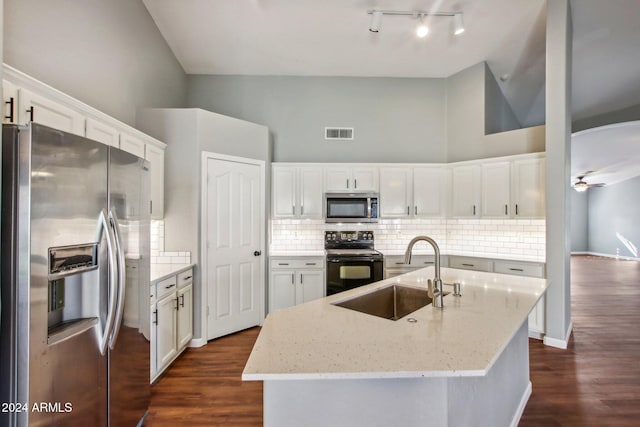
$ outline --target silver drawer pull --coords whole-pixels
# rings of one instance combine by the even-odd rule
[[[305,265],[311,266],[315,266],[316,265],[315,261],[314,263],[305,263]]]
[[[403,262],[395,262],[396,265],[405,265],[405,263]]]
[[[165,289],[169,289],[175,286],[175,284],[170,284],[172,285],[165,286]]]
[[[288,263],[278,263],[278,265],[287,266],[290,264]]]
[[[474,267],[474,264],[462,263],[463,266]]]
[[[192,279],[192,278],[191,274],[190,276],[184,277],[183,280],[187,280]]]
[[[424,264],[427,264],[430,265],[435,263],[432,261],[425,261]]]
[[[510,271],[516,271],[523,272],[524,270],[520,268],[509,268]]]

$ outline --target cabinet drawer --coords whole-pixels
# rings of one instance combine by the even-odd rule
[[[544,264],[534,263],[528,263],[504,261],[494,261],[494,272],[499,273],[523,276],[528,276],[541,278],[545,278]]]
[[[177,279],[177,283],[179,288],[180,288],[188,284],[193,282],[193,269],[190,269],[178,274]]]
[[[467,257],[449,256],[449,267],[454,268],[471,270],[480,271],[485,271],[489,272],[493,271],[492,261],[484,259]]]
[[[271,259],[270,265],[271,269],[313,269],[324,268],[325,260],[323,257],[301,257],[299,258],[289,258]]]
[[[408,265],[404,263],[404,256],[397,255],[385,256],[385,264],[387,268],[402,268],[415,269],[422,268],[434,265],[434,255],[412,255],[411,261],[412,262]],[[442,262],[442,256],[441,259]]]
[[[150,304],[155,304],[155,303],[157,300],[156,295],[157,289],[156,284],[152,284],[150,287]]]
[[[169,293],[175,292],[177,284],[176,276],[173,276],[161,281],[156,283],[157,291],[156,298],[159,300]]]

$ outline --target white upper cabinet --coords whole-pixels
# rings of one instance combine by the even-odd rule
[[[76,134],[81,136],[85,136],[85,118],[80,112],[59,103],[51,99],[31,91],[21,87],[18,91],[18,124],[26,124],[32,121],[47,126],[67,132]]]
[[[361,166],[345,165],[343,166],[330,166],[325,169],[325,190],[328,192],[334,192],[341,191],[345,192],[358,191],[378,191],[378,167]]]
[[[379,204],[380,218],[409,217],[413,214],[412,208],[413,204],[412,191],[412,168],[400,166],[398,167],[383,167],[379,169],[380,179],[380,199]]]
[[[150,199],[151,205],[150,207],[151,219],[162,219],[164,215],[164,172],[165,150],[165,146],[158,146],[151,144],[146,144],[145,153],[145,158],[150,164]]]
[[[444,217],[446,214],[447,198],[449,194],[448,187],[448,171],[446,167],[442,166],[426,166],[422,167],[413,167],[413,213],[415,217]]]
[[[453,166],[451,169],[451,216],[459,218],[476,218],[480,216],[481,190],[481,167],[478,165],[466,165],[462,166]]]
[[[323,183],[323,168],[314,166],[306,167],[274,165],[272,169],[272,201],[274,218],[314,218],[318,219],[322,217]]]
[[[2,108],[3,116],[2,123],[10,124],[14,124],[18,123],[18,87],[10,82],[3,80],[3,110]]]
[[[87,117],[86,122],[86,137],[93,140],[98,141],[110,146],[119,147],[120,135],[119,130],[104,123]]]
[[[511,163],[507,161],[503,162],[487,163],[482,164],[482,216],[489,218],[508,218],[511,213]]]
[[[141,158],[145,158],[145,141],[135,136],[125,133],[120,133],[120,141],[119,148],[124,151],[128,152],[137,156]]]
[[[513,161],[512,168],[512,181],[513,217],[518,218],[541,218],[545,217],[545,204],[546,166],[544,158],[534,158]]]

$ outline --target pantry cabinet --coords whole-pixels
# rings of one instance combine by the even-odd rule
[[[319,167],[273,166],[272,171],[272,194],[273,218],[322,218],[323,182],[323,169]]]
[[[270,270],[269,295],[269,308],[270,312],[311,301],[325,296],[325,273],[323,257],[278,257],[271,259]]]

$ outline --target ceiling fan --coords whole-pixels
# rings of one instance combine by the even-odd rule
[[[590,171],[580,176],[577,176],[578,181],[574,183],[573,187],[576,191],[581,192],[583,192],[592,187],[601,187],[607,185],[604,183],[600,183],[588,184],[584,179],[588,174],[592,172],[593,171]]]

